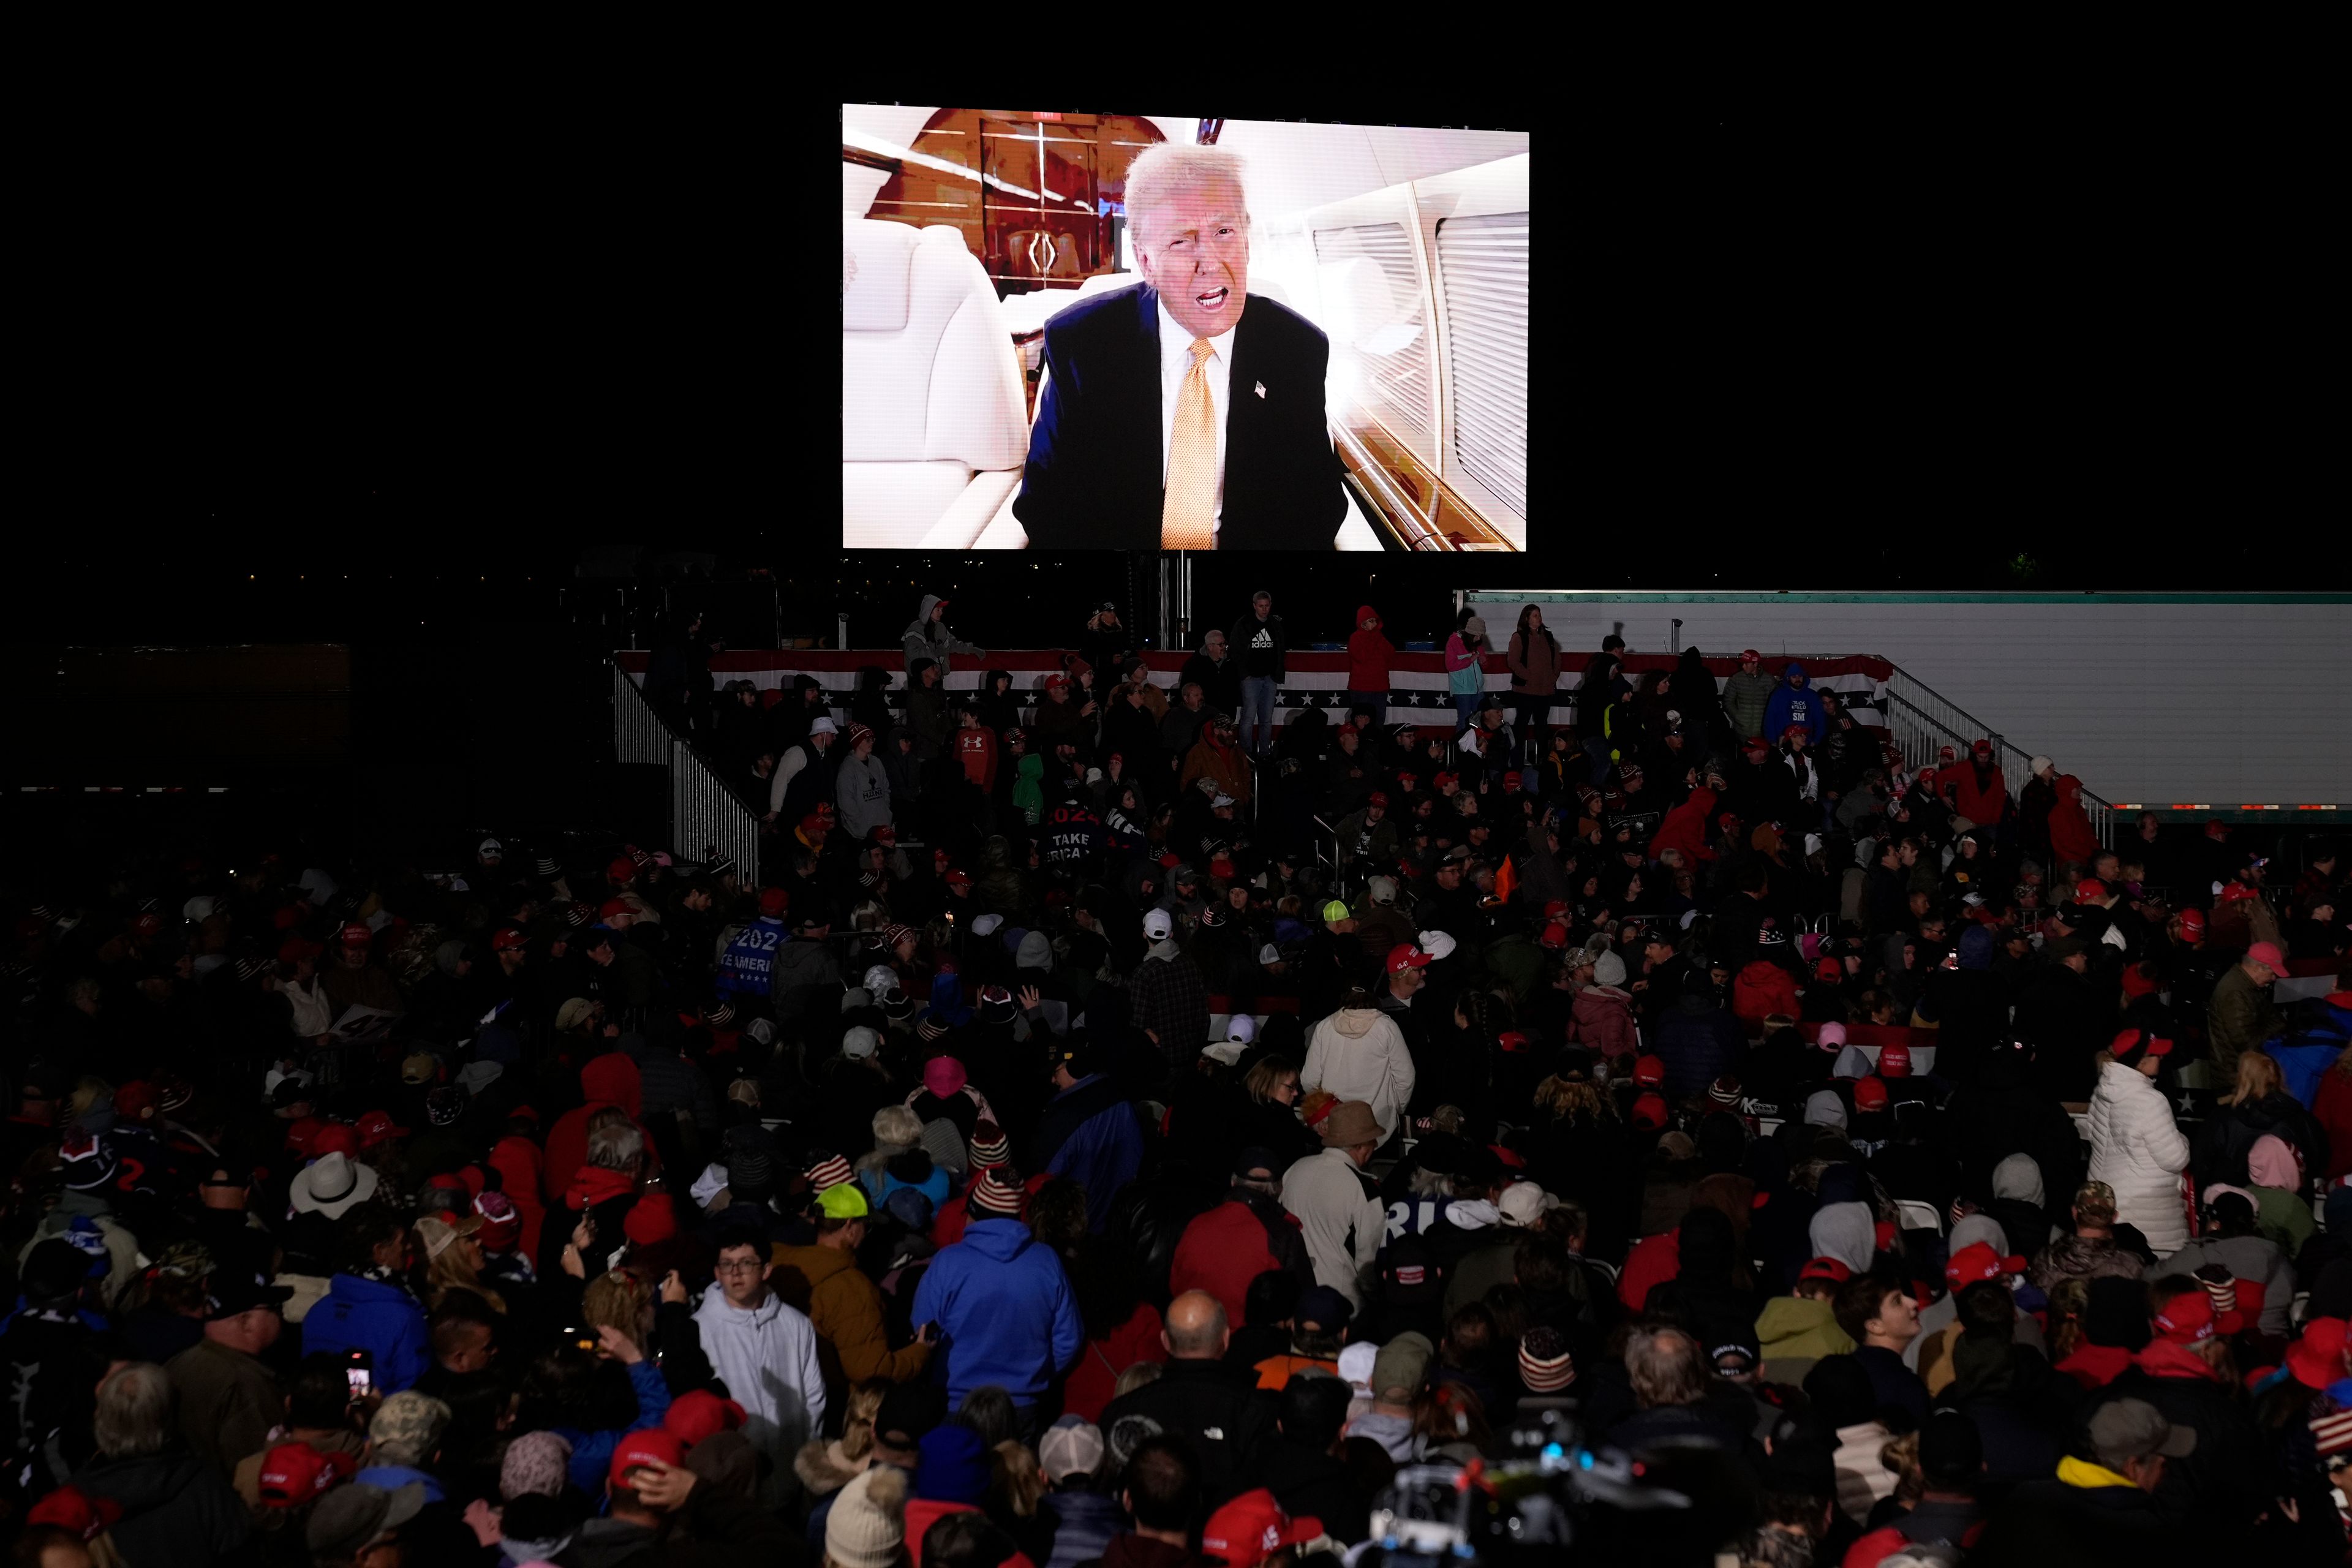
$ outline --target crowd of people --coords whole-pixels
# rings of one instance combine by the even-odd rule
[[[890,681],[719,689],[695,626],[657,656],[647,695],[693,733],[768,826],[758,874],[678,845],[468,843],[457,867],[330,863],[304,841],[195,842],[16,879],[8,1068],[8,1514],[24,1565],[716,1564],[743,1552],[854,1568],[1235,1568],[1381,1551],[1455,1520],[1468,1560],[1721,1561],[1764,1565],[2078,1562],[2125,1550],[2342,1561],[2352,1439],[2352,991],[2339,859],[2315,843],[2286,879],[2220,822],[2178,836],[2150,817],[2102,845],[2072,778],[2041,757],[2013,793],[1986,742],[1908,760],[1793,665],[1563,651],[1531,605],[1497,647],[1474,611],[1444,641],[1450,711],[1403,708],[1381,616],[1359,613],[1339,703],[1283,706],[1290,635],[1262,593],[1162,685],[1106,603],[1042,679],[992,668],[927,596]],[[1402,1502],[1424,1464],[1465,1467],[1443,1520]],[[2281,1001],[2289,973],[2331,973],[2325,995]],[[1490,1479],[1546,1452],[1533,1490]]]

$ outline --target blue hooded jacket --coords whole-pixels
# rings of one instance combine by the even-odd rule
[[[660,1426],[667,1412],[672,1399],[658,1364],[650,1355],[626,1368],[637,1405],[637,1417],[625,1429],[589,1431],[566,1427],[551,1428],[572,1446],[567,1467],[567,1479],[593,1498],[605,1486],[610,1463],[622,1440],[630,1433]]]
[[[400,1287],[346,1274],[335,1275],[327,1295],[313,1306],[301,1325],[304,1354],[363,1349],[372,1353],[373,1387],[387,1395],[410,1389],[430,1363],[426,1319],[420,1302]]]
[[[1802,664],[1791,660],[1783,669],[1784,683],[1776,687],[1767,703],[1763,738],[1776,746],[1790,724],[1802,725],[1809,732],[1809,745],[1818,745],[1827,726],[1821,699],[1810,688]],[[1797,681],[1793,687],[1786,683],[1791,677]]]
[[[1011,1218],[990,1218],[968,1225],[961,1241],[938,1252],[917,1287],[911,1315],[915,1323],[938,1322],[944,1351],[945,1381],[951,1404],[958,1408],[972,1389],[993,1384],[1004,1388],[1018,1406],[1033,1405],[1057,1373],[1073,1364],[1086,1342],[1083,1324],[1060,1259],[1052,1248],[1035,1242],[1025,1222]]]

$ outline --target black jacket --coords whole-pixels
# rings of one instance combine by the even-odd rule
[[[1278,681],[1286,678],[1286,632],[1282,616],[1270,613],[1265,623],[1260,623],[1253,610],[1239,616],[1228,635],[1230,658],[1242,663],[1244,678],[1270,678]]]
[[[1044,359],[1051,381],[1039,403],[1015,512],[1035,548],[1158,549],[1164,500],[1159,301],[1152,287],[1139,283],[1063,310],[1045,332]],[[1326,422],[1324,395],[1329,342],[1307,320],[1263,296],[1251,296],[1231,338],[1223,510],[1217,542],[1219,549],[1329,549],[1346,513],[1346,494]]]
[[[1257,1472],[1276,1441],[1274,1401],[1255,1390],[1254,1372],[1218,1361],[1178,1360],[1166,1363],[1160,1378],[1112,1401],[1104,1410],[1099,1425],[1108,1433],[1127,1415],[1142,1415],[1154,1420],[1165,1434],[1186,1444],[1201,1465],[1202,1496],[1211,1507],[1262,1483]]]

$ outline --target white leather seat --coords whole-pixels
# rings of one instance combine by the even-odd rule
[[[904,224],[845,216],[842,372],[843,547],[961,548],[970,544],[1019,484],[1027,437],[1021,374],[992,285],[957,228],[946,225],[919,229]]]

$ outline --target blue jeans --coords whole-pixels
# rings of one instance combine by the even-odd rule
[[[1245,749],[1255,754],[1262,754],[1272,747],[1274,740],[1276,695],[1278,684],[1274,678],[1244,678],[1242,682],[1242,716],[1240,737]],[[1262,724],[1264,740],[1257,739],[1257,730]]]
[[[1383,728],[1386,708],[1386,693],[1349,689],[1344,693],[1349,711],[1363,710],[1369,711],[1370,724],[1374,729]]]
[[[1484,691],[1456,692],[1451,694],[1456,715],[1456,735],[1468,727],[1472,718],[1484,703]]]

